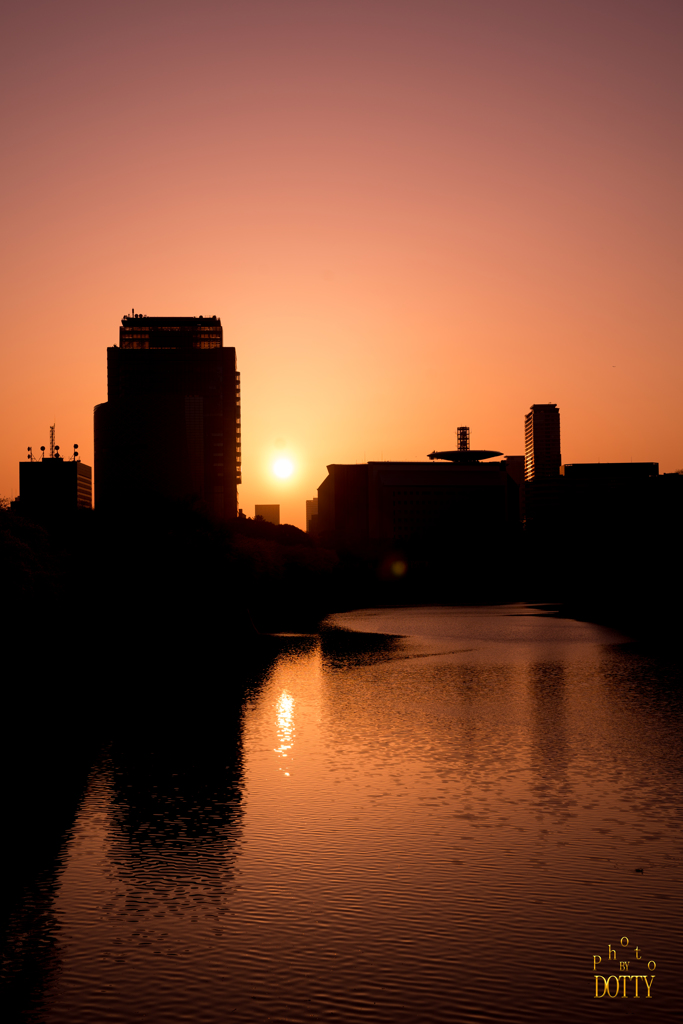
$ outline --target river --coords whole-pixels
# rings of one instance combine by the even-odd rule
[[[542,608],[514,605],[494,608],[375,609],[333,615],[318,635],[280,636],[277,655],[243,687],[231,717],[220,702],[204,707],[207,724],[113,732],[94,761],[52,871],[34,881],[13,914],[7,946],[8,973],[25,978],[16,1017],[36,1024],[318,1022],[556,1022],[603,1020],[608,1011],[620,1019],[680,1020],[683,757],[680,680],[671,662],[605,627],[554,616]],[[217,667],[212,686],[235,686],[228,673]]]

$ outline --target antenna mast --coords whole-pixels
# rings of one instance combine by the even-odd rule
[[[470,447],[470,428],[467,426],[461,426],[457,428],[457,439],[458,451],[469,451]]]

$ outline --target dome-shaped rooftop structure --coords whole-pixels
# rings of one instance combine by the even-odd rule
[[[432,460],[443,460],[461,464],[474,463],[502,455],[500,451],[486,450],[470,450],[470,427],[462,426],[457,428],[458,449],[450,451],[434,451],[427,456]]]

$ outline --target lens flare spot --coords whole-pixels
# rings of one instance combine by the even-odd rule
[[[285,458],[279,458],[273,465],[273,473],[280,478],[286,478],[291,476],[294,467],[291,461]]]
[[[407,569],[407,565],[405,561],[398,559],[392,563],[391,568],[391,573],[396,577],[402,577],[406,573]]]

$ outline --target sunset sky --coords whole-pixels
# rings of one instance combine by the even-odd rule
[[[679,0],[103,0],[5,0],[0,21],[2,94],[3,333],[0,354],[0,495],[15,496],[26,446],[46,444],[51,422],[64,449],[78,441],[85,461],[93,464],[92,407],[106,399],[106,347],[116,343],[122,314],[219,316],[242,375],[243,479],[239,505],[252,516],[255,503],[281,503],[283,521],[304,526],[304,500],[314,496],[329,463],[422,459],[433,449],[454,447],[457,425],[470,425],[473,446],[523,454],[523,416],[533,402],[556,402],[560,406],[563,461],[659,461],[662,472],[683,469],[682,227],[683,5]],[[289,480],[276,478],[271,465],[284,456],[295,464]]]

